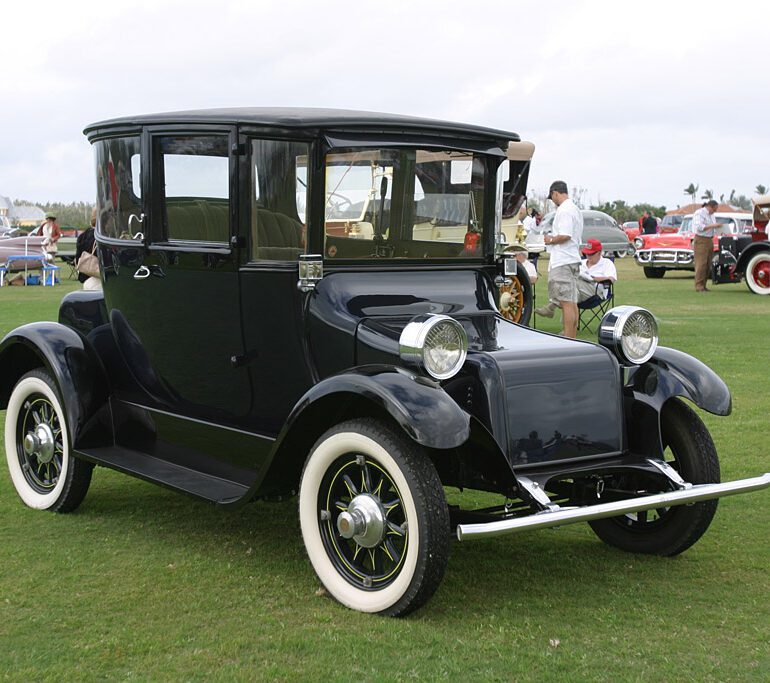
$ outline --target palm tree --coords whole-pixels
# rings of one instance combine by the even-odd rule
[[[684,189],[684,194],[691,196],[692,203],[695,203],[697,193],[700,186],[695,184],[690,183],[688,187]]]
[[[734,188],[731,192],[729,196],[728,203],[731,205],[735,198],[735,194],[736,190]]]
[[[713,191],[709,189],[707,189],[701,197],[703,199],[709,201],[713,199]]]
[[[758,184],[755,189],[756,194],[761,195],[767,194],[768,192],[768,188],[762,184]]]

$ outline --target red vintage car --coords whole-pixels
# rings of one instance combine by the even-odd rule
[[[639,235],[633,240],[636,251],[635,258],[638,265],[643,266],[646,278],[662,278],[667,270],[694,270],[694,254],[692,245],[693,235],[691,228],[692,214],[683,217],[677,233],[643,234]],[[726,213],[718,212],[713,215],[715,220],[723,225],[723,234],[714,238],[714,251],[719,253],[719,237],[741,235],[752,230],[752,215],[748,213]]]

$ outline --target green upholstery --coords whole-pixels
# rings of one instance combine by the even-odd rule
[[[171,198],[166,200],[168,239],[225,243],[229,242],[230,231],[229,226],[229,204],[228,200],[197,198]]]
[[[168,239],[220,243],[228,243],[230,234],[229,221],[229,204],[227,200],[200,198],[171,198],[166,200]],[[301,223],[284,214],[256,207],[252,230],[253,260],[296,260],[303,251]]]
[[[260,208],[256,210],[256,218],[255,223],[252,227],[252,236],[254,259],[261,260],[296,260],[303,251],[302,240],[302,227],[299,222],[282,213],[275,212]]]

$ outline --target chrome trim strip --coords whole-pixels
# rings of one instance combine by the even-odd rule
[[[476,524],[461,524],[456,527],[457,540],[462,540],[507,534],[525,530],[553,527],[574,523],[616,516],[656,508],[688,504],[724,496],[750,492],[770,487],[770,472],[761,476],[717,484],[694,485],[690,488],[638,498],[576,508],[564,508],[554,511],[545,511],[524,517]]]

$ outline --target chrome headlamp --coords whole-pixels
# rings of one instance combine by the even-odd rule
[[[635,237],[633,241],[633,245],[638,249],[642,248],[644,245],[644,240],[642,237],[638,236],[636,237]]]
[[[442,380],[454,376],[461,368],[466,358],[468,346],[467,334],[460,323],[448,316],[424,314],[416,317],[409,322],[401,333],[399,341],[399,352],[403,361],[422,368],[435,379]]]
[[[598,340],[600,344],[612,350],[621,361],[637,364],[642,364],[651,358],[657,348],[658,340],[658,333],[657,324],[653,315],[648,311],[640,307],[626,305],[616,307],[607,312],[603,318],[599,327]]]

